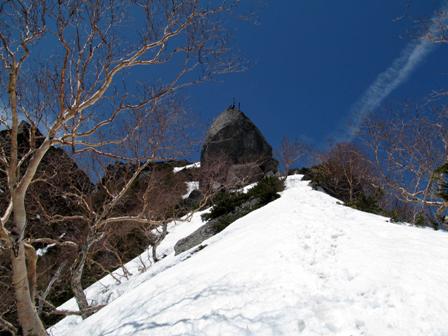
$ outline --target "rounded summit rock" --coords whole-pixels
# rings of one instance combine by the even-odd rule
[[[272,148],[255,124],[238,108],[232,105],[216,118],[209,129],[201,153],[201,172],[202,170],[201,188],[208,187],[215,189],[222,187],[229,188],[245,185],[257,181],[263,177],[277,172],[278,163],[273,157],[272,152]]]

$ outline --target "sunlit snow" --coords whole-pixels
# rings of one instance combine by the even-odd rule
[[[133,276],[119,284],[109,277],[94,285],[87,292],[91,300],[111,302],[104,308],[84,321],[71,317],[63,320],[50,330],[53,335],[196,335],[273,335],[408,336],[439,336],[448,335],[448,233],[389,223],[387,218],[358,211],[342,205],[335,199],[321,192],[313,190],[298,176],[288,178],[288,187],[279,199],[243,217],[212,238],[202,244],[207,246],[193,254],[192,250],[174,257],[172,247],[176,241],[201,225],[199,214],[195,214],[192,220],[174,226],[161,247],[159,253],[168,255],[145,272],[139,274],[136,260],[130,263]],[[69,301],[65,308],[75,303]]]
[[[185,169],[198,168],[200,168],[200,162],[197,162],[195,163],[180,167],[174,167],[173,169],[173,173],[177,173]]]

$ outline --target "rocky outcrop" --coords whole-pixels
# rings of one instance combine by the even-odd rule
[[[201,152],[201,188],[211,187],[215,189],[222,187],[231,187],[243,185],[257,181],[265,176],[276,172],[278,163],[272,156],[272,148],[266,140],[260,131],[250,119],[235,106],[231,106],[217,117],[208,131],[206,139]]]
[[[46,217],[72,215],[78,215],[82,210],[77,200],[66,195],[71,194],[89,194],[93,189],[93,185],[85,172],[79,168],[75,161],[61,148],[51,146],[42,160],[36,173],[36,182],[32,183],[26,196],[27,212],[27,234],[32,237],[43,237],[56,238],[63,234],[68,239],[76,239],[82,229],[83,223],[65,223],[60,221],[56,224],[50,224]],[[45,137],[37,128],[33,128],[29,123],[22,121],[18,128],[18,150],[20,158],[32,148],[36,148],[41,145]],[[0,195],[0,208],[5,207],[8,202],[7,178],[5,174],[0,171],[0,185],[4,186]],[[10,130],[1,130],[0,135],[0,146],[9,156]],[[29,162],[25,161],[21,168],[21,174],[23,174]]]
[[[219,224],[217,220],[212,220],[205,224],[188,236],[180,240],[174,245],[175,255],[177,255],[190,249],[200,244],[207,239],[210,238],[221,231],[219,228]]]

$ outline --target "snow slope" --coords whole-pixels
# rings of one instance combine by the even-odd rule
[[[181,257],[174,257],[174,246],[178,240],[190,234],[204,224],[201,219],[201,215],[206,211],[202,211],[177,221],[173,222],[168,225],[168,236],[162,241],[157,249],[157,254],[161,261],[154,263],[151,251],[146,251],[126,264],[125,269],[117,269],[112,275],[108,275],[95,283],[85,290],[88,299],[91,304],[107,304],[119,297],[148,279],[182,261],[189,254],[185,254]],[[50,335],[71,335],[70,329],[76,327],[83,320],[78,316],[72,315],[65,318],[48,330]],[[71,299],[58,308],[65,310],[77,310],[78,308],[75,300]]]
[[[398,336],[422,335],[448,336],[448,233],[388,223],[386,218],[361,212],[338,204],[337,200],[323,193],[313,190],[296,175],[288,179],[288,187],[279,199],[245,216],[205,243],[207,247],[195,253],[187,252],[175,257],[171,254],[148,271],[130,279],[113,302],[86,320],[72,327],[64,320],[50,330],[55,335],[289,335]]]

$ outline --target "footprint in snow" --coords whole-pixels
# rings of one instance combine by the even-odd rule
[[[304,331],[306,327],[306,325],[304,321],[300,319],[298,322],[298,328],[300,333]]]

